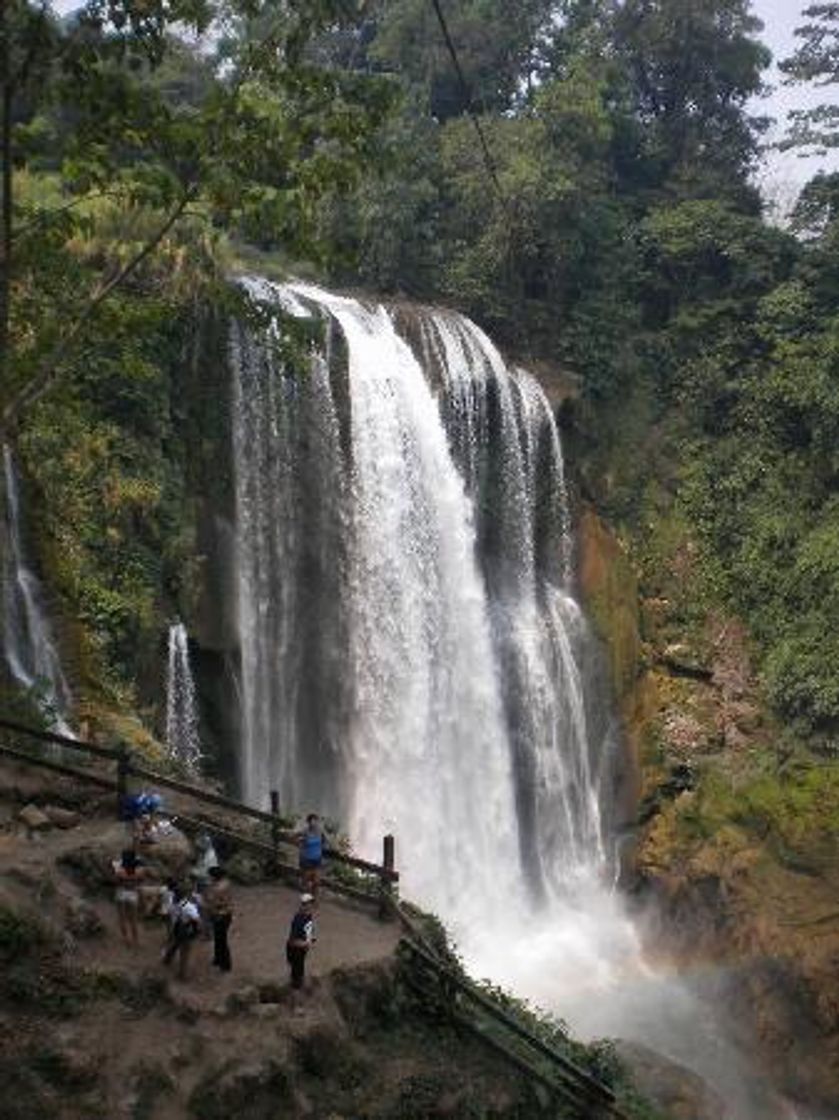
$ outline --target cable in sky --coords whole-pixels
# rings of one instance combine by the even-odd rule
[[[439,0],[431,0],[438,21],[455,70],[465,98],[467,110],[477,133],[481,147],[486,168],[501,202],[506,205],[506,201],[480,120],[474,110],[470,91],[443,13]]]

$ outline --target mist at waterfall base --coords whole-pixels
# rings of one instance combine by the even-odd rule
[[[19,685],[32,696],[42,713],[60,734],[73,737],[66,718],[71,704],[70,690],[63,672],[44,603],[41,584],[27,562],[23,541],[23,527],[19,479],[10,446],[3,444],[5,514],[3,540],[3,651],[10,672]]]
[[[763,1120],[773,1114],[753,1101],[747,1067],[710,1009],[681,978],[656,971],[645,961],[639,936],[614,889],[616,860],[609,837],[621,761],[595,643],[572,592],[573,548],[560,442],[551,408],[537,383],[523,371],[509,368],[479,327],[455,313],[366,304],[307,285],[243,281],[252,299],[289,315],[322,319],[327,340],[305,376],[295,376],[283,364],[277,326],[263,333],[236,325],[231,337],[242,691],[241,785],[247,800],[263,806],[270,788],[278,788],[286,810],[318,809],[343,822],[361,856],[377,858],[384,832],[395,834],[402,892],[440,915],[473,975],[489,978],[563,1018],[580,1036],[631,1038],[696,1071],[715,1087],[737,1120]]]

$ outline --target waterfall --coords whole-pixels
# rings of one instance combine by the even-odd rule
[[[307,285],[248,279],[244,287],[267,310],[321,320],[325,345],[313,349],[306,375],[287,369],[282,327],[233,326],[230,347],[233,386],[238,588],[243,707],[240,784],[247,799],[263,807],[273,787],[287,810],[316,810],[338,818],[363,856],[378,858],[382,833],[395,833],[403,892],[441,915],[471,969],[558,1013],[584,1037],[623,1036],[643,1042],[706,1077],[725,1097],[736,1120],[778,1115],[749,1079],[743,1059],[691,982],[648,965],[635,927],[615,891],[608,830],[617,741],[594,642],[574,592],[573,544],[560,439],[549,404],[537,383],[523,370],[510,368],[476,324],[452,312],[370,305]]]
[[[257,280],[247,282],[252,296],[297,315],[322,316],[332,352],[314,353],[306,378],[289,373],[273,340],[238,325],[230,342],[234,382],[234,454],[238,519],[238,577],[244,711],[241,778],[245,796],[262,805],[273,786],[289,809],[317,807],[340,817],[363,853],[376,856],[382,832],[392,830],[404,841],[400,857],[412,895],[445,910],[468,910],[464,901],[493,895],[533,901],[564,895],[575,881],[603,872],[607,861],[601,816],[604,765],[613,747],[610,725],[586,695],[591,639],[571,588],[572,548],[561,446],[551,410],[537,383],[524,372],[508,369],[492,343],[467,319],[449,312],[423,311],[411,331],[401,329],[394,313],[303,284],[276,286]]]
[[[166,714],[166,743],[170,756],[184,766],[190,774],[199,772],[202,754],[198,726],[198,716],[195,686],[189,662],[188,638],[185,626],[179,622],[170,626],[168,636],[167,703]]]
[[[64,676],[44,605],[40,582],[27,563],[23,543],[20,491],[17,473],[11,449],[3,445],[3,458],[5,489],[5,510],[3,608],[3,648],[6,661],[12,676],[26,691],[32,694],[40,709],[60,734],[72,735],[65,719],[71,705],[70,689]]]

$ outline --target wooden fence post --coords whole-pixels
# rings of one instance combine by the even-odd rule
[[[273,870],[276,871],[279,863],[279,835],[280,831],[279,812],[279,792],[276,790],[270,790],[270,809],[273,819],[271,823],[271,839],[273,854]]]
[[[391,902],[392,894],[392,878],[386,873],[395,871],[395,841],[393,835],[389,834],[383,837],[383,872],[380,879],[380,891],[379,916],[382,921],[392,918]]]

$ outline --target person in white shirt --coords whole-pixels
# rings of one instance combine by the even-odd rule
[[[174,899],[171,910],[169,942],[163,957],[163,963],[168,966],[176,954],[178,958],[178,978],[185,981],[188,976],[188,966],[192,945],[200,932],[201,924],[198,907],[179,886],[174,892]]]

